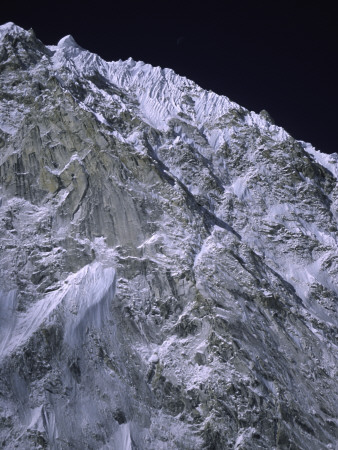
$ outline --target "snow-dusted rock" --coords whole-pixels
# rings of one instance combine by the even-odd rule
[[[294,140],[286,131],[275,125],[266,111],[256,114],[165,69],[134,61],[107,62],[83,49],[68,35],[55,46],[44,46],[32,33],[10,23],[0,27],[0,442],[3,448],[100,449],[315,449],[334,449],[337,441],[338,394],[337,390],[338,284],[337,216],[338,212],[338,155],[324,155],[303,142]]]

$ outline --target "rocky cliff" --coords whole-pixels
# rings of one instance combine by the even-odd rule
[[[335,449],[338,436],[338,344],[338,229],[338,155],[323,155],[277,126],[264,110],[258,115],[170,71],[131,60],[109,63],[79,47],[70,35],[62,39],[57,46],[44,46],[33,34],[10,23],[0,27],[0,445],[5,449],[111,449],[116,450]]]

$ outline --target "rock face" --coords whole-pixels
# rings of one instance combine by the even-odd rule
[[[45,46],[30,32],[9,23],[0,28],[0,444],[5,449],[17,448],[146,450],[195,449],[335,449],[338,436],[338,358],[337,354],[338,256],[337,241],[338,189],[338,155],[323,155],[275,125],[267,112],[254,113],[168,70],[129,60],[108,63],[78,46],[70,35],[54,46]]]

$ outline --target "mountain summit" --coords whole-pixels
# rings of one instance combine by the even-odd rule
[[[78,46],[70,35],[54,46],[44,46],[32,32],[8,23],[0,28],[0,441],[3,448],[184,450],[267,449],[335,449],[337,440],[338,306],[338,154],[324,155],[305,142],[297,141],[274,123],[266,111],[256,114],[168,70],[131,60],[108,62]]]

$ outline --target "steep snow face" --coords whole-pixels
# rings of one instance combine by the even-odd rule
[[[24,314],[20,314],[17,310],[17,292],[13,290],[1,294],[1,317],[3,321],[2,328],[1,353],[2,357],[11,352],[29,339],[46,321],[54,310],[58,309],[60,304],[74,314],[74,318],[71,313],[66,317],[65,330],[65,341],[72,346],[80,345],[84,339],[84,335],[87,329],[91,328],[100,329],[105,321],[109,318],[109,305],[114,299],[114,270],[110,268],[103,269],[99,264],[94,263],[86,266],[74,275],[72,274],[64,280],[62,287],[54,292],[48,293],[44,298],[37,302]]]
[[[45,46],[31,33],[9,23],[0,27],[0,406],[1,412],[0,441],[3,448],[180,449],[335,449],[337,434],[337,399],[338,273],[337,225],[338,211],[338,155],[324,155],[305,142],[296,141],[263,111],[258,115],[168,70],[131,60],[108,62],[78,46],[70,35],[54,46]]]
[[[59,69],[66,67],[70,70],[72,78],[78,74],[87,77],[100,75],[108,82],[132,95],[137,103],[138,112],[145,121],[154,128],[161,130],[168,130],[170,119],[184,117],[185,121],[192,124],[196,127],[201,128],[208,122],[215,122],[230,110],[245,111],[241,107],[224,96],[220,96],[211,91],[205,91],[191,81],[174,73],[172,70],[155,67],[140,61],[136,62],[131,58],[125,61],[107,62],[95,55],[79,47],[71,36],[65,36],[57,45],[48,47],[54,52],[52,60],[55,68]],[[245,120],[248,125],[271,128],[279,133],[279,138],[283,140],[288,134],[282,129],[273,125],[264,115],[259,115],[245,110],[247,114]],[[223,134],[221,130],[217,130],[219,136],[214,136],[209,138],[216,144]]]

